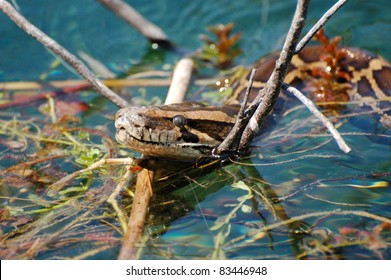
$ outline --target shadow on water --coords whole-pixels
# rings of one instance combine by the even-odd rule
[[[143,248],[142,258],[157,258],[166,257],[177,258],[176,250],[182,253],[180,258],[188,255],[211,258],[243,258],[247,251],[251,256],[253,248],[259,248],[256,258],[270,259],[281,258],[306,259],[310,258],[341,259],[346,258],[343,252],[344,246],[352,246],[348,244],[343,244],[338,232],[334,232],[329,228],[321,225],[320,220],[312,220],[307,217],[287,212],[284,205],[289,200],[285,198],[281,201],[280,196],[274,189],[272,185],[265,181],[250,158],[237,164],[227,164],[223,166],[219,163],[205,167],[193,168],[186,172],[174,172],[173,176],[164,177],[155,184],[154,196],[151,202],[149,225],[150,240],[146,242],[147,246]],[[221,204],[215,205],[217,209],[203,208],[203,201],[214,195],[219,196],[224,200],[224,191],[227,187],[242,191],[246,190],[248,195],[228,198]],[[188,238],[184,229],[181,236],[173,235],[176,241],[165,243],[165,251],[161,246],[159,239],[171,239],[170,235],[179,228],[178,221],[185,227],[196,223],[200,226],[191,229]],[[338,209],[329,209],[328,213],[319,216],[323,219],[333,219],[333,215],[338,215]],[[207,235],[212,239],[200,245],[197,239],[204,239]],[[237,209],[234,211],[225,210],[219,214],[219,207],[226,207]],[[241,227],[240,231],[236,232],[235,227]],[[219,236],[222,231],[225,238]]]

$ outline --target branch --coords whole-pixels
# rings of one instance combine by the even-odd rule
[[[297,45],[295,49],[295,54],[300,52],[312,38],[327,22],[348,0],[339,0],[337,3],[332,6],[310,30]]]
[[[128,165],[137,166],[138,162],[138,161],[132,158],[128,157],[129,158],[114,158],[102,159],[98,161],[83,169],[75,171],[76,172],[71,173],[59,180],[55,182],[48,186],[48,190],[56,193],[57,192],[63,188],[67,183],[73,179],[74,179],[86,172],[94,170],[99,168],[103,165],[108,164],[113,164]]]
[[[157,26],[146,19],[133,8],[128,4],[121,0],[97,0],[104,5],[118,16],[131,25],[145,37],[149,39],[152,42],[159,43],[169,48],[173,46],[165,33]]]
[[[218,155],[225,151],[236,150],[238,143],[238,139],[237,135],[241,135],[243,130],[245,127],[247,120],[248,122],[248,116],[246,119],[245,112],[245,108],[247,105],[248,98],[251,91],[255,74],[257,70],[254,67],[251,72],[248,84],[246,90],[243,102],[237,116],[237,120],[229,133],[219,146],[213,152],[214,155]]]
[[[149,202],[152,195],[151,190],[154,175],[154,171],[151,171],[146,169],[142,169],[138,174],[134,199],[132,204],[132,208],[128,223],[127,231],[126,231],[118,259],[122,260],[129,259],[136,259],[138,249],[137,245],[144,231],[144,226],[149,206]]]
[[[309,109],[311,113],[315,115],[327,128],[330,132],[336,141],[339,147],[343,152],[348,153],[352,150],[351,149],[346,143],[343,139],[342,137],[333,125],[316,107],[311,100],[310,100],[303,94],[298,90],[296,88],[292,87],[287,84],[283,83],[282,88],[294,95]]]
[[[309,4],[309,0],[298,0],[293,20],[289,31],[279,58],[276,62],[276,66],[264,89],[262,89],[247,111],[247,112],[252,115],[241,137],[239,147],[239,151],[247,150],[250,145],[252,140],[259,130],[264,121],[276,102],[278,96],[290,62],[294,53],[294,49],[299,37],[304,24]],[[255,106],[256,108],[255,113],[251,114],[254,110]]]
[[[349,0],[340,0],[322,16],[322,17],[301,41],[297,44],[298,39],[302,30],[309,4],[309,0],[298,0],[293,20],[282,50],[279,58],[276,62],[276,66],[266,85],[259,93],[253,102],[246,111],[243,117],[237,119],[237,121],[228,136],[216,150],[215,153],[218,154],[235,150],[242,152],[248,150],[252,140],[259,130],[269,113],[273,107],[281,89],[283,81],[285,77],[287,69],[293,55],[300,51],[314,35],[329,19],[335,12],[345,4]],[[350,149],[342,140],[337,140],[341,148],[347,153]],[[239,148],[235,149],[236,143],[240,137]],[[331,132],[330,125],[324,122]],[[333,136],[338,138],[336,133],[332,132]]]
[[[5,82],[0,82],[0,91],[21,91],[42,90],[48,87],[59,88],[66,90],[70,87],[86,87],[90,84],[82,80],[59,80],[55,81],[49,81],[43,85],[42,83],[33,81]],[[170,86],[171,82],[169,78],[164,78],[160,79],[156,78],[145,78],[139,79],[133,78],[134,75],[128,78],[122,79],[105,79],[101,81],[107,86],[120,88],[125,87],[166,87]],[[215,85],[216,80],[222,77],[215,77],[217,78],[196,79],[193,83],[197,86],[210,86]]]
[[[60,57],[71,66],[82,76],[89,82],[96,91],[107,98],[119,107],[124,107],[129,106],[128,102],[123,99],[104,85],[101,81],[97,79],[93,73],[85,66],[85,64],[60,45],[50,37],[44,33],[39,29],[33,25],[25,18],[15,10],[11,4],[4,0],[0,0],[0,9],[18,26],[28,34],[36,39],[48,49]]]

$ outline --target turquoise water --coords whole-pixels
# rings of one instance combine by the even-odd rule
[[[201,46],[197,35],[205,32],[207,26],[223,23],[234,22],[236,26],[235,30],[243,34],[241,46],[243,53],[238,63],[250,64],[257,58],[280,48],[296,3],[290,0],[276,1],[177,1],[154,1],[148,5],[143,1],[133,1],[132,5],[152,21],[159,25],[180,48],[191,51]],[[119,73],[131,65],[142,61],[151,50],[147,41],[100,5],[92,1],[54,1],[36,0],[33,5],[27,0],[18,2],[24,15],[33,23],[74,53],[84,51]],[[329,22],[327,30],[330,35],[343,35],[345,44],[362,47],[381,54],[390,60],[391,52],[384,42],[389,41],[390,31],[389,20],[389,9],[386,1],[351,1]],[[52,56],[37,43],[17,28],[2,14],[0,14],[2,38],[0,60],[0,72],[3,80],[35,80],[39,78],[40,73],[46,72],[52,61]],[[312,1],[307,22],[307,30],[319,17],[334,1],[320,1]],[[53,73],[53,78],[76,77],[68,69],[62,68]],[[179,57],[166,52],[164,62],[172,63]],[[19,67],[18,61],[23,61],[23,67]]]
[[[375,234],[383,222],[362,212],[388,218],[391,216],[391,202],[390,180],[391,170],[390,131],[379,131],[382,135],[369,138],[366,134],[374,132],[361,124],[361,120],[350,119],[340,130],[353,151],[347,155],[343,154],[331,138],[309,135],[321,126],[303,107],[281,118],[270,132],[256,140],[254,144],[261,147],[253,152],[252,162],[255,166],[230,165],[199,178],[178,191],[155,198],[154,203],[159,205],[174,200],[168,207],[152,209],[146,235],[151,237],[146,241],[142,259],[200,259],[213,257],[235,259],[269,259],[316,258],[367,259],[390,258],[390,230],[384,229],[382,234]],[[95,1],[82,1],[18,0],[21,10],[28,19],[74,53],[85,52],[102,62],[117,76],[141,65],[146,69],[168,69],[180,58],[180,54],[162,50],[153,50],[147,41]],[[243,33],[240,45],[243,52],[236,62],[248,66],[257,58],[280,49],[294,11],[294,1],[253,1],[168,1],[132,1],[133,7],[160,26],[182,51],[191,52],[202,45],[197,35],[206,32],[206,27],[220,23],[235,22],[235,31]],[[40,45],[15,27],[4,15],[0,13],[0,81],[39,81],[44,73],[47,80],[75,79],[79,77],[64,66],[50,68],[55,58]],[[391,10],[388,1],[351,1],[328,23],[326,30],[330,36],[343,35],[343,44],[367,49],[391,61],[391,50],[388,43],[391,39]],[[73,257],[95,247],[92,243],[48,250],[34,257],[39,259]],[[96,109],[82,117],[86,126],[105,126],[108,133],[115,134],[111,120],[99,117],[103,113]],[[317,0],[311,3],[307,24],[307,30],[334,1]],[[237,199],[247,194],[246,187],[232,185],[235,180],[260,192],[251,199],[247,198],[241,207],[232,212],[241,202]],[[267,235],[261,235],[262,228],[296,216],[300,222],[274,228]],[[115,243],[111,249],[89,257],[106,259],[115,258],[120,246]],[[5,149],[1,151],[2,159],[1,166],[8,167],[12,152]],[[164,97],[166,88],[147,89],[148,96]],[[105,115],[115,114],[116,107],[106,103],[101,107]],[[94,103],[94,93],[89,93],[83,100]],[[312,230],[311,234],[294,234],[293,230]],[[99,226],[95,224],[90,227],[99,233]],[[134,96],[146,90],[133,90]],[[227,218],[231,212],[229,223],[218,217]],[[350,235],[343,235],[346,228],[351,231]],[[278,196],[280,203],[272,203]],[[102,206],[102,212],[111,210]],[[216,223],[222,226],[214,229]]]

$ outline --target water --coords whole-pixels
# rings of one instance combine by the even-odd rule
[[[390,258],[390,231],[380,218],[390,216],[390,162],[389,131],[380,131],[387,136],[367,137],[368,127],[356,124],[362,121],[352,119],[340,129],[353,152],[344,155],[329,136],[319,137],[294,135],[312,132],[304,128],[299,121],[304,122],[310,128],[317,129],[320,125],[302,108],[282,118],[270,133],[259,138],[254,144],[261,147],[254,151],[252,161],[244,161],[256,166],[230,165],[192,181],[185,187],[172,193],[155,196],[146,233],[149,237],[141,257],[147,259],[199,259],[203,258],[260,259],[325,258],[365,259]],[[181,54],[160,50],[153,50],[145,39],[95,1],[79,1],[19,0],[18,4],[26,17],[73,53],[83,51],[102,62],[113,72],[118,75],[138,67],[149,70],[170,69]],[[240,45],[243,52],[236,62],[249,66],[256,58],[280,49],[294,11],[294,1],[222,1],[166,1],[150,2],[132,1],[133,7],[160,26],[183,52],[190,52],[202,46],[197,34],[206,33],[206,27],[220,23],[235,22],[235,31],[243,33]],[[64,66],[50,68],[55,58],[39,44],[19,30],[4,15],[0,13],[0,77],[0,81],[55,80],[74,79],[79,77]],[[350,1],[328,24],[326,30],[330,36],[343,35],[343,44],[367,49],[391,61],[391,51],[387,44],[391,39],[391,21],[388,1]],[[52,242],[69,244],[41,250],[32,258],[45,259],[81,256],[86,252],[99,248],[97,252],[84,258],[115,259],[120,246],[119,233],[96,219],[53,237]],[[93,105],[89,111],[81,113],[82,125],[90,128],[100,127],[107,135],[114,136],[114,130],[110,116],[116,111],[115,107],[95,97],[94,93],[87,92],[82,95],[82,100]],[[88,200],[80,210],[61,208],[53,213],[60,223],[36,234],[54,233],[69,223],[62,217],[81,217],[89,207]],[[317,0],[311,2],[306,31],[333,2]],[[11,150],[2,145],[0,166],[4,169],[17,162],[22,153]],[[94,180],[87,176],[85,183],[91,182],[92,190],[110,193],[115,184],[110,178]],[[90,211],[118,227],[118,221],[112,216],[113,210],[102,202]],[[132,95],[164,98],[165,88],[131,89]],[[2,196],[30,197],[4,180]],[[31,115],[40,120],[43,116],[32,107],[4,110],[11,115],[21,111],[22,116]],[[69,172],[82,168],[64,160],[50,170]],[[46,188],[45,182],[34,182],[24,187],[41,196]],[[250,198],[245,186],[251,186],[257,193]],[[10,232],[9,223],[3,222],[2,234]],[[275,226],[267,235],[261,232],[265,226]],[[120,169],[106,171],[118,178]],[[32,219],[43,219],[45,215],[32,215]],[[68,237],[80,238],[80,242],[69,241]],[[3,199],[3,207],[13,203]],[[276,226],[281,220],[289,221],[284,225]],[[234,181],[246,184],[237,186]],[[30,147],[27,151],[31,153],[35,150]],[[20,207],[29,208],[21,202]]]

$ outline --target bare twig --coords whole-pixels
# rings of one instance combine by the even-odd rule
[[[89,82],[96,91],[107,98],[115,104],[120,107],[124,107],[129,106],[128,102],[123,99],[104,85],[101,81],[97,79],[93,73],[85,66],[85,64],[60,45],[50,37],[44,33],[39,29],[33,25],[17,11],[13,8],[11,4],[4,0],[0,0],[0,9],[18,26],[28,34],[36,39],[48,49],[60,57],[71,66],[82,76]]]
[[[172,46],[172,44],[165,33],[157,26],[146,19],[133,8],[128,4],[121,0],[97,0],[115,13],[118,16],[131,25],[144,36],[153,42],[162,43],[167,46]]]
[[[264,232],[271,231],[271,230],[282,227],[287,227],[291,224],[302,221],[309,218],[323,217],[332,216],[346,216],[350,215],[370,219],[384,223],[391,223],[391,219],[374,214],[365,211],[357,210],[333,210],[331,211],[323,211],[305,214],[286,219],[280,222],[277,222],[273,224],[267,225],[260,229],[254,233],[247,234],[240,236],[237,238],[232,240],[226,244],[226,246],[231,245],[243,240],[247,239],[247,243],[248,242],[252,242],[258,240],[264,236],[264,235],[260,233]],[[251,237],[251,241],[247,238]]]
[[[191,81],[191,77],[193,69],[194,63],[192,59],[188,58],[182,58],[177,64],[174,70],[172,81],[166,97],[165,104],[170,104],[183,102]]]
[[[309,0],[298,0],[293,20],[285,42],[279,58],[276,62],[276,66],[264,89],[260,91],[257,97],[246,112],[250,113],[254,112],[244,130],[240,140],[239,151],[247,150],[250,145],[253,138],[258,132],[266,117],[273,107],[281,89],[281,86],[286,74],[288,66],[294,53],[293,52],[304,24],[309,4]],[[255,106],[256,109],[254,113]]]
[[[250,93],[252,89],[254,78],[257,71],[257,69],[256,68],[252,68],[250,75],[249,80],[244,97],[241,107],[238,113],[238,118],[243,118],[244,116],[245,109],[247,106],[248,101]]]
[[[56,154],[48,156],[44,158],[41,158],[26,162],[23,162],[19,164],[17,164],[2,170],[0,170],[0,176],[10,172],[21,170],[26,170],[30,166],[40,163],[53,160],[55,159],[62,158],[66,156],[66,153],[59,153],[61,154]]]
[[[322,114],[316,107],[311,100],[308,99],[305,95],[295,88],[290,86],[287,84],[283,84],[282,87],[284,89],[297,97],[311,112],[313,114],[322,122],[324,126],[326,126],[336,141],[339,147],[343,152],[348,153],[352,150],[351,149],[346,143],[342,137],[331,122],[329,121],[327,117]]]
[[[214,152],[217,155],[221,153],[222,152],[232,150],[236,150],[237,147],[233,147],[233,142],[234,144],[235,139],[239,139],[236,136],[241,134],[244,128],[245,123],[247,120],[245,116],[244,117],[245,108],[247,105],[248,98],[251,91],[254,78],[256,71],[254,67],[251,72],[250,77],[245,94],[244,100],[243,101],[239,113],[238,111],[237,121],[232,129],[225,139],[222,142],[216,149]],[[238,143],[238,141],[236,141],[236,146]]]
[[[314,217],[330,216],[334,215],[337,216],[342,215],[346,216],[347,215],[351,215],[361,217],[363,217],[385,223],[391,223],[391,219],[374,214],[365,211],[357,210],[335,210],[331,211],[324,211],[305,214],[301,215],[279,222],[269,225],[266,226],[259,230],[266,231],[267,231],[283,226],[285,226],[291,223]]]
[[[295,53],[299,53],[306,45],[311,39],[327,22],[348,0],[339,0],[337,3],[332,6],[310,30],[297,45],[295,49]]]
[[[43,84],[39,82],[30,81],[14,82],[0,82],[0,91],[11,91],[34,90],[40,90],[52,87],[61,89],[69,87],[83,87],[90,84],[82,80],[67,80],[61,81],[49,81]],[[130,77],[129,79],[106,79],[101,81],[107,86],[112,87],[163,87],[170,86],[171,82],[170,79],[146,78],[141,79],[137,78]],[[212,78],[208,79],[198,79],[193,81],[194,85],[201,86],[210,86],[215,84],[217,78]]]
[[[321,27],[322,27],[335,12],[347,2],[347,0],[340,0],[331,8],[326,12],[318,22],[298,44],[296,45],[303,27],[309,3],[309,0],[298,0],[294,17],[289,31],[279,58],[276,62],[276,66],[265,87],[261,89],[258,95],[246,111],[243,118],[238,118],[234,127],[223,143],[215,151],[218,154],[235,149],[235,144],[240,137],[239,147],[238,151],[247,151],[253,138],[259,130],[267,116],[273,107],[281,89],[283,81],[285,77],[287,69],[293,55],[301,50]],[[339,140],[340,148],[347,152],[351,150],[348,146]],[[336,136],[335,132],[332,132],[334,137]],[[330,131],[329,124],[326,125]]]
[[[55,182],[48,187],[51,191],[57,192],[58,191],[65,186],[66,183],[84,173],[90,171],[100,168],[102,165],[109,164],[131,165],[137,165],[138,161],[134,159],[129,157],[129,158],[106,159],[102,159],[92,164],[88,167],[80,170],[78,170],[70,174]]]
[[[122,193],[129,183],[129,181],[132,177],[133,173],[129,168],[123,176],[122,179],[118,184],[107,200],[107,201],[112,207],[113,208],[120,223],[121,229],[122,227],[123,232],[126,232],[127,226],[126,217],[124,213],[119,206],[117,201],[117,197],[121,196]]]

